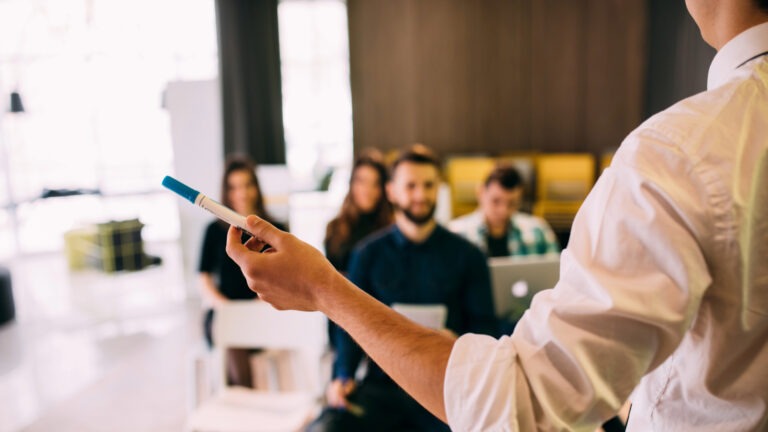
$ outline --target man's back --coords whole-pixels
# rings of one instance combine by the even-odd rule
[[[691,172],[686,172],[679,167],[677,173],[697,179],[702,196],[699,205],[710,216],[690,221],[689,225],[700,246],[712,283],[701,295],[699,309],[679,347],[661,366],[645,377],[633,398],[632,426],[642,430],[649,426],[656,430],[678,430],[694,426],[712,430],[758,430],[766,427],[766,405],[768,401],[768,230],[768,59],[763,57],[752,67],[746,67],[718,88],[680,103],[646,125],[650,128],[668,135],[678,143]],[[667,414],[688,412],[684,417]],[[670,130],[670,121],[679,127]]]
[[[521,430],[591,426],[612,415],[633,390],[629,430],[694,430],[729,431],[766,430],[768,422],[768,216],[768,57],[749,59],[768,50],[768,24],[762,24],[746,58],[713,65],[711,90],[683,101],[652,118],[627,137],[577,215],[568,248],[562,254],[561,279],[555,289],[539,294],[511,337],[497,342],[470,336],[459,339],[453,348],[445,382],[446,409],[451,427],[478,431],[513,425]],[[516,395],[536,394],[531,406],[515,400]],[[499,380],[517,388],[515,392],[497,390]],[[473,388],[471,396],[455,397],[465,388]],[[728,48],[717,55],[728,59]]]

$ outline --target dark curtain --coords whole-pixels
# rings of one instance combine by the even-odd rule
[[[282,115],[281,73],[278,32],[277,0],[217,0],[216,5],[219,40],[220,74],[222,94],[224,146],[225,154],[236,153],[247,154],[260,164],[285,164],[285,146]]]
[[[708,70],[716,51],[704,42],[694,21],[689,14],[683,1],[649,0],[648,60],[644,117],[649,117],[682,99],[702,91],[706,90]]]

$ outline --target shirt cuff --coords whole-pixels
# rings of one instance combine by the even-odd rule
[[[344,374],[340,373],[338,373],[332,378],[335,380],[347,381],[351,379],[350,375],[345,373]]]
[[[517,382],[518,378],[517,356],[510,338],[505,336],[498,340],[486,335],[466,334],[457,339],[452,350],[447,366],[444,384],[444,402],[448,424],[452,430],[471,431],[506,431],[529,430],[524,427],[532,426],[528,420],[518,418],[518,409],[516,405]],[[530,400],[522,400],[527,405]]]

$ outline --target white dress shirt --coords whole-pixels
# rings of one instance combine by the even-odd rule
[[[443,394],[449,423],[455,431],[570,430],[593,431],[631,396],[632,405],[628,431],[767,431],[768,427],[768,55],[768,26],[767,22],[743,32],[720,50],[711,66],[707,91],[682,101],[646,121],[628,136],[576,215],[568,248],[562,254],[560,280],[554,289],[539,293],[513,333],[498,340],[478,334],[459,337],[450,356]]]

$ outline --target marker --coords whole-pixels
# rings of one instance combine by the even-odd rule
[[[241,215],[216,201],[195,190],[170,176],[165,176],[162,182],[162,185],[172,191],[196,205],[210,212],[222,220],[244,231],[252,236],[254,236],[245,229],[246,223],[246,217]]]

